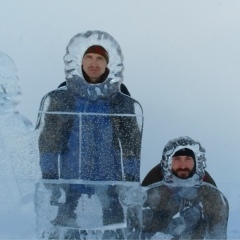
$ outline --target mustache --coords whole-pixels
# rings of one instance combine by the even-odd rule
[[[179,168],[175,170],[177,172],[186,171],[190,173],[192,171],[188,168]]]
[[[191,170],[188,168],[179,168],[174,171],[172,171],[173,174],[178,177],[181,176],[183,175],[181,174],[188,175],[189,178],[191,174]]]
[[[195,172],[194,168],[193,170],[191,170],[188,168],[179,168],[174,171],[171,172],[176,176],[184,179],[192,177]],[[183,177],[180,177],[181,176]]]

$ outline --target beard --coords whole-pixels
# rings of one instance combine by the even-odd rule
[[[174,171],[171,172],[177,177],[183,179],[187,179],[193,176],[194,172],[194,170],[190,170],[189,168],[179,168]]]

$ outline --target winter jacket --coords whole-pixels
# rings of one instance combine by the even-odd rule
[[[148,195],[143,207],[143,230],[142,239],[149,239],[155,234],[160,233],[170,235],[177,239],[226,239],[228,217],[229,211],[228,201],[225,197],[217,188],[210,184],[203,182],[203,176],[205,175],[206,161],[204,148],[197,142],[188,137],[181,137],[168,142],[163,151],[162,159],[160,163],[163,171],[163,180],[150,185],[146,189]],[[173,154],[183,148],[189,148],[195,153],[195,163],[196,170],[192,177],[185,179],[181,179],[173,175],[171,168]]]
[[[81,33],[72,38],[67,47],[67,52],[65,56],[66,87],[60,88],[49,93],[43,98],[41,102],[37,126],[39,133],[39,140],[40,162],[43,178],[48,179],[76,179],[96,181],[139,181],[140,169],[140,156],[142,133],[142,109],[140,104],[135,100],[120,92],[120,87],[122,80],[122,73],[123,67],[121,50],[117,42],[108,33],[97,31],[89,31],[85,33]],[[105,81],[97,84],[90,84],[84,79],[81,68],[81,63],[83,55],[87,48],[93,45],[101,45],[108,51],[110,60],[108,65],[109,73]]]

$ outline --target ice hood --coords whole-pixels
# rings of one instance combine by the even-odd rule
[[[67,84],[67,88],[75,94],[88,98],[93,99],[108,97],[119,90],[121,82],[123,81],[122,73],[123,69],[123,58],[119,44],[116,41],[112,36],[105,32],[94,30],[96,31],[89,31],[75,35],[70,41],[66,49],[66,54],[64,57],[65,67],[65,71]],[[89,83],[84,79],[82,71],[82,59],[86,50],[93,45],[99,45],[105,48],[108,53],[109,57],[109,61],[108,65],[109,73],[107,77],[104,82],[93,84]]]
[[[189,137],[179,137],[179,138],[169,141],[164,148],[162,156],[161,164],[163,171],[164,180],[168,183],[173,185],[176,183],[178,186],[182,184],[183,185],[197,185],[201,183],[204,175],[204,171],[206,167],[205,149],[203,148],[199,142],[195,141]],[[192,150],[194,152],[195,156],[196,171],[195,173],[191,178],[182,180],[176,177],[172,173],[171,167],[172,163],[172,158],[173,154],[183,148],[187,148]]]

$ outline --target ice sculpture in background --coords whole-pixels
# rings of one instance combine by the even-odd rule
[[[36,138],[34,134],[34,130],[33,126],[29,120],[18,112],[17,107],[21,99],[21,94],[16,66],[10,57],[4,53],[0,51],[0,151],[1,155],[0,162],[0,206],[0,226],[1,224],[0,238],[25,238],[29,237],[35,224],[34,203],[34,186],[40,175],[38,159],[38,151]],[[19,227],[13,229],[14,224]]]
[[[120,92],[120,86],[123,80],[123,58],[120,47],[114,38],[107,33],[99,31],[89,31],[78,34],[72,38],[68,45],[65,57],[66,86],[57,89],[47,94],[42,100],[39,113],[37,128],[39,132],[39,139],[40,161],[43,178],[36,189],[37,231],[38,237],[58,239],[104,239],[127,238],[130,231],[135,229],[128,229],[128,208],[122,205],[119,198],[126,191],[140,186],[140,158],[143,122],[143,114],[141,106],[136,100]]]

